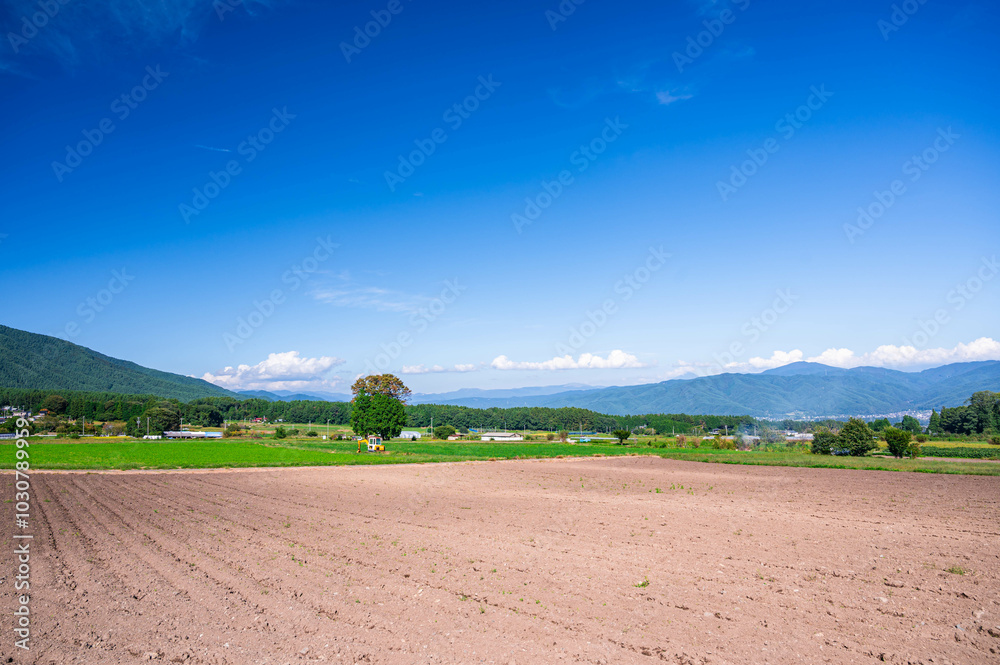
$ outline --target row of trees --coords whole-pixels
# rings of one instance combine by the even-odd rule
[[[756,425],[762,437],[773,425],[785,429],[824,431],[848,426],[837,422],[811,423],[790,420],[772,424],[746,416],[705,416],[682,414],[657,414],[613,416],[579,408],[514,407],[481,409],[449,405],[405,405],[410,390],[391,374],[361,378],[352,388],[353,402],[297,401],[286,402],[224,397],[199,398],[186,403],[153,395],[126,395],[104,392],[0,389],[0,405],[24,408],[36,413],[46,408],[51,416],[37,424],[36,430],[74,432],[80,419],[121,423],[127,434],[145,434],[148,417],[150,433],[179,428],[181,421],[196,427],[216,427],[228,422],[265,418],[269,421],[304,422],[358,425],[366,434],[382,430],[371,429],[376,423],[364,419],[377,412],[379,421],[392,420],[388,433],[403,427],[427,427],[432,423],[463,429],[557,430],[585,430],[610,432],[614,430],[664,434],[697,434],[726,429],[731,433],[751,431]],[[931,434],[1000,434],[1000,392],[981,391],[973,394],[966,405],[933,412],[927,431]],[[922,430],[918,420],[906,415],[894,428],[918,435]],[[894,426],[886,419],[879,419],[868,426],[875,436]],[[354,416],[360,406],[362,415]]]
[[[1000,433],[1000,392],[980,391],[973,394],[964,406],[949,408],[942,408],[940,413],[933,411],[927,428],[929,433],[938,435],[947,434],[969,435],[982,434],[994,435]]]
[[[811,450],[814,454],[864,456],[878,448],[877,440],[880,436],[886,441],[889,453],[900,459],[905,456],[916,457],[920,451],[919,445],[912,440],[913,432],[889,426],[882,428],[879,433],[862,420],[852,417],[837,433],[825,428],[814,433]]]

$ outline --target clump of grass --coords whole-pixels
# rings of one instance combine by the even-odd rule
[[[959,566],[952,566],[944,570],[946,572],[958,575],[964,575],[969,571]]]
[[[634,585],[635,587],[640,588],[645,588],[649,586],[650,582],[647,577],[645,577],[643,582],[638,583]]]

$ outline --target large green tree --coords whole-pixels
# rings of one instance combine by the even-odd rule
[[[366,436],[376,433],[384,439],[398,437],[406,423],[406,415],[403,402],[410,396],[410,391],[397,376],[385,374],[359,378],[352,386],[353,397],[352,404],[351,425],[354,432],[360,436]]]
[[[356,396],[362,394],[374,395],[379,394],[386,395],[404,403],[411,397],[411,391],[399,378],[391,374],[381,374],[359,377],[352,386],[352,393]]]
[[[880,418],[875,420],[871,423],[870,428],[875,432],[881,432],[892,425],[888,418]]]
[[[875,434],[869,426],[863,420],[856,418],[851,418],[841,431],[838,438],[841,447],[847,450],[850,456],[863,456],[876,448],[875,438]]]
[[[936,410],[932,410],[927,429],[928,433],[933,435],[941,433],[941,420],[939,415]]]
[[[140,416],[138,431],[145,434],[146,419],[149,418],[149,430],[150,434],[161,434],[165,431],[177,431],[180,427],[180,413],[174,409],[170,408],[169,403],[161,403],[161,405],[155,406],[148,409]]]
[[[1000,432],[1000,392],[978,391],[973,394],[968,401],[969,409],[974,415],[975,427],[977,432],[991,434]]]
[[[354,398],[351,419],[352,430],[359,436],[365,436],[376,434],[385,439],[398,437],[406,423],[406,417],[403,405],[400,401],[386,395],[359,395]]]
[[[814,433],[810,451],[814,454],[819,454],[828,455],[832,454],[832,450],[838,446],[838,436],[824,427]]]
[[[42,403],[41,408],[46,409],[52,415],[60,415],[65,413],[69,405],[69,401],[60,395],[49,395]]]
[[[923,430],[918,420],[914,417],[906,414],[902,419],[899,428],[912,434],[920,434]]]

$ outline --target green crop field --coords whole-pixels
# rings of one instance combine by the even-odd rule
[[[624,455],[636,451],[628,446],[600,445],[581,445],[541,442],[504,443],[488,442],[391,442],[384,453],[357,453],[357,443],[353,441],[324,441],[313,438],[290,438],[281,440],[266,439],[178,440],[149,441],[125,439],[84,439],[76,441],[50,440],[43,442],[33,440],[29,449],[31,469],[149,469],[335,465],[445,462],[456,461],[590,455]],[[5,443],[0,449],[13,458],[13,443]]]
[[[299,436],[280,440],[269,439],[173,440],[148,441],[120,438],[32,440],[29,450],[31,468],[70,470],[279,467],[370,464],[422,463],[533,458],[640,455],[656,455],[670,459],[717,463],[780,466],[867,469],[983,475],[1000,475],[1000,463],[985,461],[875,458],[817,456],[798,450],[775,452],[744,452],[698,448],[655,447],[645,440],[621,446],[609,442],[569,443],[534,441],[505,443],[470,441],[449,442],[424,439],[416,442],[397,440],[389,442],[384,453],[358,453],[355,441],[324,441],[320,438]],[[0,448],[0,453],[13,460],[14,444],[5,442]]]
[[[663,458],[732,464],[826,468],[860,469],[916,472],[1000,476],[1000,462],[973,462],[930,459],[898,459],[890,457],[856,457],[817,455],[803,452],[743,452],[700,448],[696,450],[688,449],[669,449],[658,452]]]

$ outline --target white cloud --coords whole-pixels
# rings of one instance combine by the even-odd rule
[[[324,284],[318,284],[311,290],[310,295],[317,300],[338,307],[410,314],[418,314],[439,305],[451,303],[453,299],[445,297],[445,293],[456,295],[465,289],[453,280],[447,280],[440,296],[434,297],[371,285],[363,284],[353,277],[350,271],[346,269],[327,278]],[[386,278],[389,274],[381,271],[365,270],[366,278]]]
[[[777,350],[773,352],[770,358],[753,357],[748,362],[751,367],[761,371],[774,368],[801,361],[804,355],[802,351],[796,349],[788,352]]]
[[[457,364],[451,367],[446,367],[439,365],[435,365],[428,367],[422,364],[416,365],[404,365],[401,370],[401,374],[416,374],[439,373],[448,373],[453,372],[462,373],[476,371],[477,367],[473,364]]]
[[[812,362],[845,369],[867,366],[917,370],[958,362],[966,362],[988,360],[1000,360],[1000,342],[988,337],[982,337],[967,344],[961,343],[952,348],[940,348],[920,349],[910,346],[883,345],[870,352],[859,355],[847,348],[830,348],[817,355],[807,358],[801,349],[787,351],[779,350],[773,351],[770,357],[753,357],[745,361],[731,362],[723,365],[711,362],[700,362],[678,361],[668,370],[660,375],[663,381],[687,375],[708,376],[724,372],[735,373],[756,373],[802,361]]]
[[[988,360],[1000,360],[1000,342],[988,337],[981,337],[967,344],[961,343],[951,348],[937,348],[919,349],[913,346],[881,345],[873,351],[859,356],[849,349],[843,348],[832,348],[815,357],[809,358],[809,362],[817,362],[843,368],[863,366],[889,367],[934,366],[952,363]]]
[[[297,350],[280,353],[272,353],[263,361],[255,365],[242,364],[236,367],[228,366],[216,373],[206,372],[201,378],[209,382],[231,390],[292,390],[330,388],[336,387],[339,382],[337,378],[327,378],[328,372],[346,361],[335,357],[325,356],[314,358],[302,358]]]
[[[831,348],[824,351],[821,355],[810,357],[809,362],[815,362],[836,367],[846,367],[857,366],[850,363],[856,358],[852,350],[845,348]]]
[[[677,101],[687,100],[692,98],[692,94],[685,94],[681,93],[674,95],[670,90],[665,90],[656,92],[656,97],[661,105],[668,105]]]
[[[345,288],[316,289],[312,293],[313,297],[322,302],[339,307],[366,309],[371,309],[382,312],[392,312],[413,313],[418,311],[425,300],[425,298],[387,289],[376,287],[349,287]]]
[[[494,369],[503,370],[543,370],[547,371],[577,369],[610,369],[641,368],[649,366],[639,361],[637,357],[621,350],[612,350],[606,358],[587,353],[581,354],[577,360],[570,355],[557,357],[542,362],[512,361],[505,355],[499,356],[492,361],[491,365]]]

